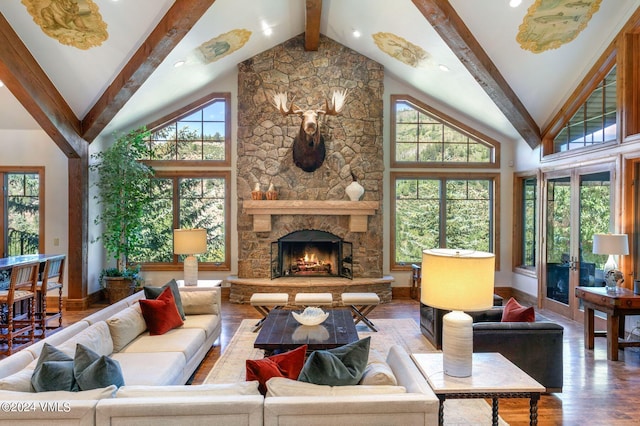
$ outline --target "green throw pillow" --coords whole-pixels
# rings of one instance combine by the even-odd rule
[[[161,287],[144,287],[144,294],[147,299],[156,299],[162,292],[166,287],[170,287],[175,301],[175,303],[182,320],[186,319],[178,286],[175,280],[173,279]]]
[[[101,356],[82,344],[77,344],[76,349],[73,370],[74,376],[80,390],[84,391],[94,389],[103,388],[112,385],[119,387],[124,386],[124,381],[119,362],[103,355]]]
[[[298,378],[299,381],[322,385],[337,386],[354,385],[358,384],[361,379],[367,365],[370,343],[370,336],[360,340],[334,349],[314,351],[309,356]]]
[[[44,343],[44,345],[31,378],[31,385],[35,392],[60,391],[77,391],[78,389],[74,378],[73,369],[74,364],[73,359],[58,349],[48,343]]]

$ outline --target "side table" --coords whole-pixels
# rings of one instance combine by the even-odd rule
[[[530,398],[530,425],[537,425],[537,404],[545,388],[499,353],[473,353],[472,376],[464,378],[446,376],[443,371],[443,355],[440,351],[435,353],[413,354],[411,356],[439,400],[439,425],[444,425],[444,403],[447,398],[453,399],[468,398],[492,398],[492,422],[493,426],[498,426],[498,398]]]

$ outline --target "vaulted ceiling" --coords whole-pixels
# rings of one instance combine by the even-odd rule
[[[76,156],[94,138],[147,122],[171,108],[178,108],[203,95],[234,70],[238,63],[304,32],[306,49],[315,49],[320,33],[383,64],[387,73],[441,107],[456,112],[457,118],[490,130],[504,141],[524,140],[533,148],[540,142],[540,128],[544,128],[631,16],[637,15],[640,0],[526,0],[518,7],[510,7],[509,0],[136,0],[17,0],[0,2],[0,78],[6,86],[0,88],[0,129],[44,129],[69,157]]]

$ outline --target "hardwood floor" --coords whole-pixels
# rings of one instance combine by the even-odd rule
[[[640,425],[640,396],[636,394],[640,386],[640,348],[627,348],[620,355],[620,361],[606,361],[606,338],[596,338],[595,350],[584,350],[583,328],[582,323],[569,320],[548,311],[542,311],[543,315],[564,325],[564,389],[562,393],[543,395],[539,403],[539,425]],[[193,384],[202,383],[235,332],[242,320],[246,318],[259,318],[258,313],[249,305],[236,305],[223,300],[223,325],[221,338],[210,351],[193,377]],[[411,318],[419,322],[418,302],[411,299],[396,299],[389,304],[381,305],[371,314],[371,318]],[[529,408],[528,399],[505,399],[500,401],[500,416],[512,426],[529,424],[528,412]],[[89,311],[65,312],[64,322],[67,326],[104,306],[95,306]]]

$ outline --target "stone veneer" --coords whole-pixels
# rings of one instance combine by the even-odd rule
[[[382,247],[383,133],[383,66],[324,36],[320,38],[319,50],[315,51],[304,51],[304,33],[239,64],[238,91],[238,162],[237,166],[239,254],[238,278],[270,278],[271,242],[293,231],[304,229],[317,229],[330,232],[353,243],[354,277],[382,277],[383,254]],[[263,192],[273,183],[281,200],[349,200],[343,189],[352,181],[352,171],[366,190],[362,200],[380,201],[380,206],[375,215],[368,217],[368,232],[349,232],[348,216],[292,215],[273,216],[271,232],[253,232],[252,217],[242,210],[243,200],[251,200],[251,192],[258,182]],[[299,130],[301,119],[297,115],[282,116],[271,103],[269,92],[287,92],[300,108],[317,109],[324,106],[324,101],[334,90],[348,89],[346,105],[340,116],[320,117],[320,129],[325,138],[326,158],[322,166],[313,172],[305,172],[294,165],[292,155],[293,139]]]

